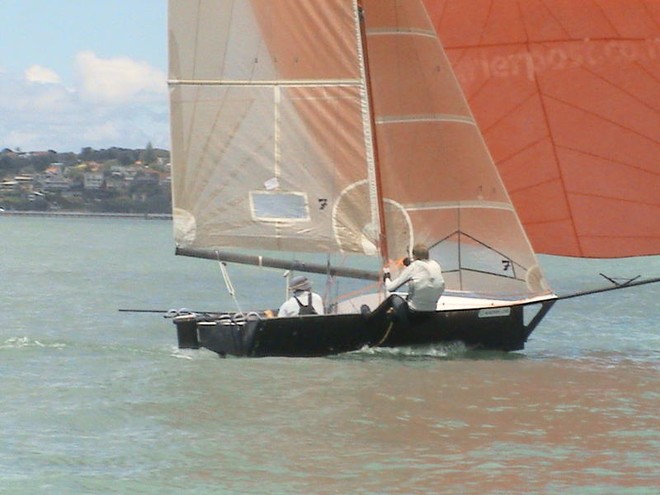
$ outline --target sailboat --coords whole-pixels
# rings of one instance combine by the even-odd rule
[[[181,348],[206,348],[223,356],[323,356],[373,347],[400,347],[460,341],[471,348],[519,351],[558,298],[549,286],[517,212],[429,15],[427,0],[169,0],[169,75],[172,143],[174,236],[177,254],[218,261],[230,288],[226,263],[240,263],[295,272],[325,274],[330,288],[344,277],[363,284],[348,294],[325,293],[326,314],[276,318],[271,311],[171,312]],[[415,243],[424,243],[443,269],[447,287],[434,312],[412,313],[406,321],[392,317],[391,298],[381,284],[381,267],[388,266],[395,274]],[[351,256],[371,261],[356,267],[344,262]],[[309,262],[307,252],[328,257],[326,262]],[[651,250],[659,251],[657,238]]]

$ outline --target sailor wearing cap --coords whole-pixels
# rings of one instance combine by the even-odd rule
[[[293,293],[292,297],[285,301],[279,309],[278,317],[286,317],[309,314],[324,314],[324,310],[323,301],[320,295],[312,292],[311,282],[304,276],[296,276],[291,281],[289,285],[289,290]]]

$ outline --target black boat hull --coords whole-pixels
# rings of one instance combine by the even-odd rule
[[[173,319],[177,327],[180,348],[206,348],[223,356],[228,355],[249,357],[283,356],[288,357],[318,357],[353,351],[368,347],[403,347],[455,342],[463,342],[468,348],[507,351],[523,350],[529,335],[555,302],[551,300],[536,303],[536,313],[526,324],[525,319],[526,304],[490,308],[440,311],[428,313],[407,312],[402,319],[392,308],[391,300],[387,300],[372,312],[366,314],[312,315],[283,318],[257,318],[236,322],[226,315],[220,316],[191,314]]]

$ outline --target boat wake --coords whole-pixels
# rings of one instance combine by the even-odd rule
[[[523,359],[527,356],[523,354],[499,351],[483,350],[479,350],[471,349],[461,342],[443,343],[420,346],[406,346],[393,348],[387,347],[364,347],[359,350],[342,355],[352,357],[369,357],[403,359],[431,359],[454,360],[500,360]]]
[[[170,356],[177,359],[194,360],[198,353],[197,350],[184,349],[180,349],[177,347],[170,347]]]
[[[350,356],[374,356],[390,358],[433,358],[450,359],[463,357],[472,351],[461,342],[455,342],[455,343],[418,346],[388,347],[370,347],[366,346],[356,351],[346,354]]]
[[[0,349],[7,349],[30,348],[65,348],[67,344],[61,343],[51,343],[45,344],[37,340],[30,339],[27,337],[14,337],[6,340],[2,343],[0,343]]]

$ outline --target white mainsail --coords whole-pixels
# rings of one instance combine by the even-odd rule
[[[307,0],[208,0],[196,2],[178,1],[170,2],[170,65],[175,233],[176,241],[182,247],[209,248],[232,247],[289,251],[364,251],[365,246],[375,246],[377,232],[364,228],[376,213],[375,196],[354,198],[348,193],[356,182],[369,182],[373,172],[365,83],[357,13],[353,1],[337,0],[314,2]],[[341,242],[346,237],[359,242]]]

